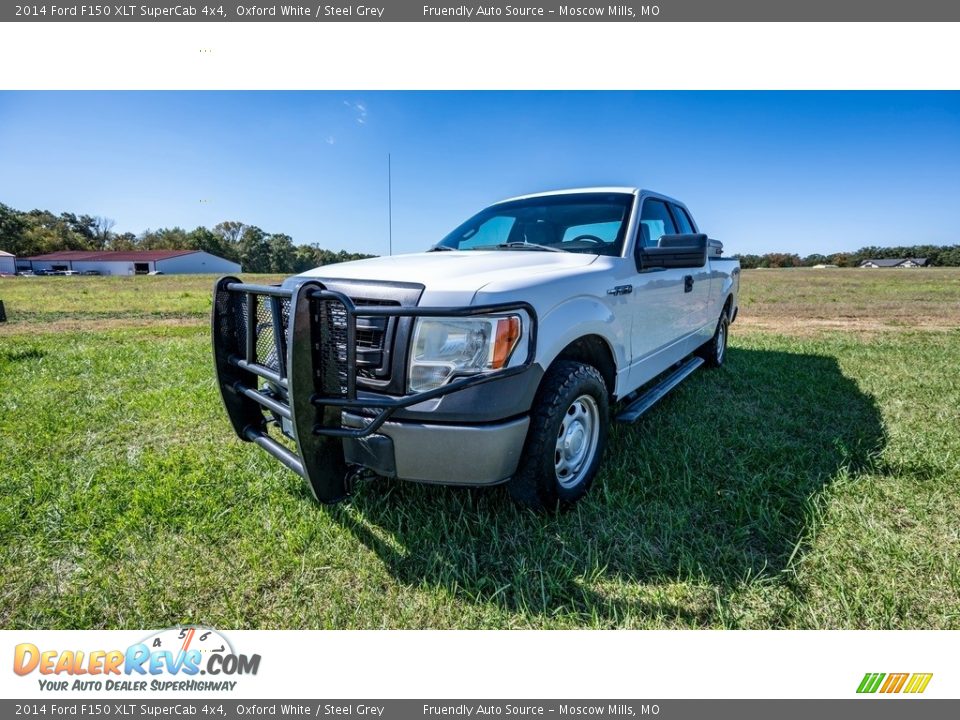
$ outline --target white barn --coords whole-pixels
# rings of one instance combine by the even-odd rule
[[[32,271],[71,271],[81,273],[86,272],[104,275],[143,275],[155,272],[166,274],[228,274],[242,272],[239,264],[203,251],[185,250],[153,250],[149,251],[62,251],[26,258]]]
[[[16,272],[16,259],[14,255],[0,250],[0,275],[14,275]]]

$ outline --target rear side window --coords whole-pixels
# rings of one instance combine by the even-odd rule
[[[643,247],[655,247],[661,235],[677,234],[677,229],[665,202],[656,199],[648,198],[643,203],[640,221],[640,242]]]
[[[685,234],[691,234],[695,233],[692,222],[686,210],[675,204],[671,204],[671,209],[680,233]]]

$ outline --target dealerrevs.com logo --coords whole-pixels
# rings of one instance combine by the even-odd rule
[[[189,626],[163,630],[122,650],[45,649],[30,643],[21,643],[15,646],[13,669],[18,676],[36,675],[41,691],[233,691],[237,685],[236,677],[257,674],[262,656],[236,653],[223,634],[208,628]]]

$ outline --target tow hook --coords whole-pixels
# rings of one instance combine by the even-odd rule
[[[345,491],[347,495],[352,495],[356,484],[360,479],[372,477],[373,473],[367,468],[361,465],[351,465],[345,474],[344,481]]]

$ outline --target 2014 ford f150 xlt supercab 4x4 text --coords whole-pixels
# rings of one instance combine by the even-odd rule
[[[533,508],[552,508],[576,502],[587,491],[601,463],[612,407],[617,404],[617,420],[632,421],[703,363],[719,367],[725,360],[728,326],[737,317],[739,262],[721,257],[722,245],[701,233],[684,204],[651,191],[627,188],[593,188],[544,193],[498,202],[469,219],[426,252],[349,262],[316,268],[275,286],[251,285],[229,276],[217,281],[212,314],[215,367],[224,404],[237,436],[260,446],[307,481],[318,501],[335,502],[349,494],[352,474],[365,468],[383,476],[430,483],[482,486],[505,483],[515,500]]]

